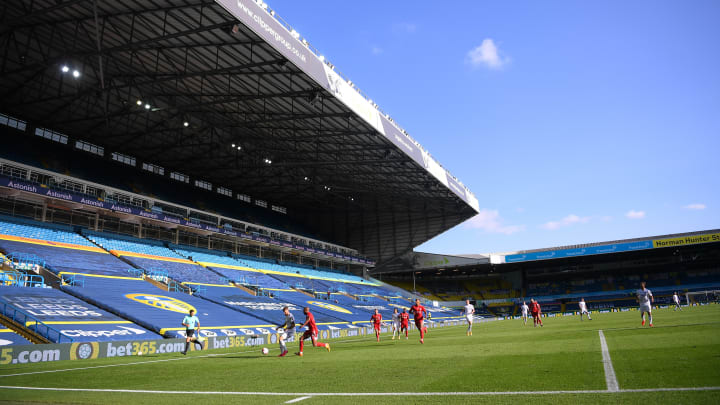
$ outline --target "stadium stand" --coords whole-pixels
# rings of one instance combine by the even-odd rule
[[[324,291],[356,293],[366,291],[368,287],[378,289],[380,286],[353,275],[334,272],[322,271],[298,265],[286,264],[280,264],[273,260],[265,260],[248,256],[212,253],[208,251],[193,250],[187,247],[173,246],[175,252],[208,268],[237,283],[267,290],[293,288],[311,291]]]
[[[55,343],[74,341],[148,340],[160,338],[157,334],[101,309],[55,289],[48,288],[0,287],[0,307],[5,317]]]
[[[318,238],[304,226],[286,215],[281,214],[249,204],[239,206],[232,198],[219,198],[213,193],[200,190],[191,186],[177,183],[169,183],[155,176],[148,176],[142,170],[134,169],[116,162],[107,162],[100,158],[84,154],[70,162],[57,158],[54,145],[30,139],[25,142],[16,144],[11,148],[1,148],[0,156],[29,165],[44,168],[127,191],[180,204],[202,210],[213,212],[281,230],[313,238]],[[103,166],[102,172],[97,170],[98,166]]]
[[[133,267],[123,262],[78,234],[72,232],[72,228],[68,227],[52,225],[49,229],[46,224],[28,220],[17,219],[9,220],[4,216],[0,222],[0,249],[8,256],[32,255],[42,260],[44,267],[59,275],[65,273],[69,275],[80,273],[126,276],[132,271]]]
[[[19,345],[28,345],[32,343],[11,329],[10,329],[4,324],[0,321],[0,346]]]
[[[305,318],[303,314],[303,305],[298,305],[298,301],[292,302],[283,299],[282,295],[275,299],[262,296],[255,296],[233,287],[217,287],[211,286],[196,294],[199,296],[210,301],[259,318],[268,323],[280,325],[284,322],[284,316],[282,312],[283,307],[287,306],[299,324],[303,322]],[[340,317],[332,316],[324,312],[316,311],[312,308],[319,327],[330,325],[346,325],[349,323]]]
[[[197,263],[213,271],[235,283],[240,284],[257,289],[261,288],[266,290],[285,289],[290,288],[286,284],[277,279],[267,275],[260,271],[243,265],[238,261],[226,254],[224,256],[221,252],[211,253],[185,249],[179,247],[175,247],[175,251],[184,257],[191,259]]]
[[[86,281],[83,287],[63,286],[63,290],[79,298],[133,321],[146,328],[166,337],[184,337],[185,328],[181,326],[182,317],[191,309],[195,309],[201,320],[202,334],[206,336],[223,336],[263,334],[271,333],[274,325],[253,316],[245,314],[194,296],[182,293],[161,290],[149,283],[142,280],[119,279],[115,278],[95,277]]]
[[[164,246],[162,242],[149,240],[144,240],[112,234],[82,231],[88,238],[114,255],[123,259],[135,266],[142,269],[147,273],[167,273],[167,277],[187,285],[201,285],[205,284],[216,285],[227,285],[229,280],[196,264],[192,261],[184,258],[172,250]]]

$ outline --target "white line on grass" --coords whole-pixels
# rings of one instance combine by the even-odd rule
[[[104,368],[130,366],[165,362],[189,360],[212,357],[216,357],[253,352],[258,349],[226,353],[216,353],[204,355],[165,359],[141,361],[127,363],[106,365],[81,367],[53,370],[48,370],[31,372],[8,374],[0,374],[0,378],[40,374],[44,374],[53,373]],[[356,339],[337,341],[333,342],[333,344],[353,342],[357,342],[367,340],[373,340],[376,338],[365,338],[361,339]]]
[[[293,393],[271,392],[246,392],[224,391],[169,391],[147,390],[111,389],[56,388],[46,387],[0,386],[0,389],[7,389],[67,392],[90,392],[155,394],[170,395],[230,395],[253,396],[266,396],[313,397],[317,396],[330,397],[347,397],[398,396],[492,396],[515,395],[546,395],[569,394],[614,394],[621,393],[654,392],[699,391],[715,391],[720,390],[720,386],[710,387],[649,388],[641,389],[624,389],[612,392],[605,390],[565,390],[543,391],[497,391],[475,392],[383,392],[375,393],[371,392],[351,393]]]
[[[311,398],[310,396],[305,396],[297,398],[284,402],[287,404],[299,402],[303,400]]]
[[[606,342],[605,337],[602,330],[598,330],[600,341],[604,368],[607,390],[611,392],[615,392],[619,391],[619,386],[612,363],[609,351]]]

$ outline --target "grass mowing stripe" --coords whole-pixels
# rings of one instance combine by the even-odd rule
[[[678,313],[661,309],[653,314],[657,321],[655,328],[641,328],[636,313],[600,313],[590,322],[580,322],[578,317],[548,318],[544,329],[527,327],[520,321],[491,322],[473,327],[475,336],[467,337],[464,326],[433,329],[422,346],[414,333],[410,340],[392,341],[388,332],[377,344],[372,336],[346,338],[329,354],[318,348],[309,350],[305,357],[279,358],[261,355],[259,347],[239,347],[192,353],[190,362],[161,362],[130,367],[105,368],[1,378],[0,384],[7,387],[40,387],[46,390],[0,388],[0,402],[67,403],[99,404],[131,401],[139,405],[172,405],[182,401],[200,401],[208,405],[224,405],[229,401],[274,405],[302,397],[311,397],[294,404],[331,405],[357,405],[357,401],[370,400],[376,404],[395,403],[406,395],[411,403],[445,405],[470,403],[504,405],[520,403],[570,405],[585,403],[612,405],[647,402],[698,403],[715,403],[720,393],[720,370],[717,366],[720,350],[720,322],[706,322],[720,319],[720,305],[709,305]],[[90,360],[77,364],[66,362],[0,367],[2,373],[22,373],[181,358],[178,354],[162,354],[143,358],[132,357]],[[619,386],[618,392],[608,392],[602,355],[599,330],[602,330]],[[195,373],[204,376],[182,385],[177,384]],[[74,388],[78,391],[60,391],[52,388]],[[186,390],[192,392],[175,394],[172,390]],[[277,355],[277,345],[267,345]],[[209,353],[230,355],[203,357]],[[311,375],[309,379],[296,377]]]
[[[117,367],[141,365],[166,362],[189,360],[212,357],[225,356],[236,354],[249,353],[253,352],[257,349],[249,350],[225,353],[217,353],[197,356],[183,357],[167,359],[142,361],[127,363],[96,366],[82,367],[54,370],[9,374],[0,374],[0,378],[5,377],[11,377],[41,374],[65,372],[83,370]],[[334,341],[333,344],[374,340],[374,338],[360,338],[362,339],[357,339],[338,341]]]
[[[228,395],[251,396],[302,396],[304,400],[313,397],[350,397],[361,396],[365,397],[376,396],[491,396],[518,395],[546,395],[569,394],[608,394],[652,392],[708,391],[715,391],[720,390],[720,386],[712,387],[688,387],[666,388],[627,389],[610,392],[603,390],[562,390],[540,391],[506,391],[462,392],[387,392],[325,393],[321,392],[311,393],[254,392],[218,391],[168,391],[146,390],[110,389],[57,388],[41,387],[0,386],[1,389],[29,390],[34,391],[54,391],[124,393],[160,394],[165,395],[177,394],[182,395]]]
[[[599,335],[600,339],[603,363],[605,374],[606,383],[608,391],[613,392],[619,391],[619,386],[612,363],[610,355],[603,332],[603,330],[598,330]]]

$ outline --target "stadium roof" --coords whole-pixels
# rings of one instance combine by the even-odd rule
[[[479,208],[475,197],[386,115],[345,79],[296,32],[286,26],[265,3],[248,0],[117,1],[67,0],[7,0],[0,11],[0,51],[3,55],[0,67],[0,112],[27,120],[31,125],[51,129],[105,148],[106,153],[118,152],[200,179],[287,207],[289,214],[301,219],[327,240],[354,248],[380,262],[397,256],[474,215]]]
[[[450,255],[440,255],[418,252],[411,252],[380,265],[373,270],[373,275],[443,268],[450,268],[477,267],[484,265],[492,265],[520,263],[533,263],[556,259],[575,259],[588,256],[605,255],[611,255],[628,252],[647,251],[657,248],[677,247],[710,243],[720,243],[720,229],[708,230],[608,241],[511,252],[480,254]]]

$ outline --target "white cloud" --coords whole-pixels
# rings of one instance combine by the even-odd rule
[[[467,58],[470,64],[475,67],[486,67],[492,69],[500,69],[506,65],[511,60],[507,57],[504,57],[493,40],[489,38],[485,38],[481,44],[467,53]]]
[[[393,31],[409,34],[413,34],[417,31],[418,27],[417,24],[413,23],[404,22],[402,23],[397,23],[393,25]]]
[[[557,221],[550,221],[542,225],[540,227],[549,230],[555,230],[564,227],[569,226],[580,223],[585,223],[589,221],[591,217],[580,217],[574,214],[571,214]]]
[[[682,207],[689,210],[702,210],[706,209],[706,205],[701,203],[693,203],[695,204],[690,204],[686,206]]]
[[[632,219],[641,219],[645,217],[646,215],[647,214],[643,211],[629,210],[625,215],[627,218]]]
[[[466,227],[474,229],[480,229],[490,233],[499,233],[508,235],[525,230],[525,226],[521,225],[504,225],[498,211],[496,210],[481,209],[479,213],[474,217],[465,222]]]

